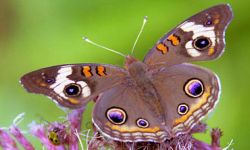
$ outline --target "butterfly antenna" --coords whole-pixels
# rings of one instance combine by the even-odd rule
[[[141,28],[137,37],[132,48],[131,55],[133,54],[134,50],[139,38],[140,38],[141,35],[146,23],[148,19],[148,18],[146,15],[143,20],[143,22]]]
[[[126,57],[126,55],[122,53],[115,50],[109,48],[96,43],[90,40],[86,37],[83,37],[82,39],[87,42],[91,44],[104,49],[112,52],[122,56],[125,57]]]

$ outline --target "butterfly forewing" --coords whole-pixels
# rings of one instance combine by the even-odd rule
[[[157,43],[149,52],[144,59],[145,63],[150,65],[161,64],[169,65],[178,64],[185,62],[209,60],[217,58],[222,54],[225,46],[224,37],[225,31],[232,18],[232,13],[231,8],[228,4],[223,4],[212,7],[197,14],[191,17],[182,23],[163,37]]]
[[[92,64],[79,64],[75,65],[64,65],[51,67],[42,69],[29,73],[25,75],[21,78],[21,82],[24,87],[28,92],[46,95],[54,100],[62,106],[73,108],[78,108],[86,104],[90,100],[94,98],[99,94],[104,91],[120,83],[126,75],[126,71],[118,67],[110,65]]]

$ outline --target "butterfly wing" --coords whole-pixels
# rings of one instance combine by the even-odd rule
[[[152,75],[152,81],[159,95],[162,102],[162,106],[164,107],[167,127],[171,129],[171,135],[178,135],[182,133],[186,133],[191,130],[193,126],[197,124],[202,118],[212,110],[213,110],[218,101],[220,92],[220,84],[219,80],[215,74],[208,70],[194,65],[188,64],[179,64],[164,68],[157,72]]]
[[[151,105],[146,104],[150,101],[148,94],[145,98],[145,93],[141,92],[139,88],[135,86],[134,82],[126,82],[104,92],[98,97],[93,113],[93,123],[100,133],[106,137],[113,140],[125,142],[138,142],[140,141],[163,142],[168,136],[164,129],[165,128],[161,123],[161,119],[156,115],[155,111],[151,109]]]
[[[28,92],[46,95],[57,102],[59,105],[71,108],[78,108],[86,104],[89,100],[93,99],[99,95],[102,92],[120,83],[127,74],[125,70],[118,67],[109,65],[93,64],[76,64],[74,65],[64,65],[51,67],[42,69],[29,73],[25,75],[21,78],[21,83]]]
[[[207,9],[191,17],[185,21],[168,33],[162,38],[158,41],[156,45],[151,49],[144,59],[144,62],[149,65],[160,64],[172,65],[173,64],[179,64],[185,62],[205,60],[209,60],[217,58],[222,54],[225,46],[224,35],[225,35],[225,31],[232,18],[232,14],[231,7],[227,4],[222,4]]]

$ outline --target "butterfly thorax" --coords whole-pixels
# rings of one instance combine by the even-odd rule
[[[156,116],[155,117],[159,118],[163,123],[165,122],[164,118],[164,113],[160,99],[160,97],[157,91],[149,77],[148,73],[148,68],[146,64],[133,58],[134,57],[129,56],[128,58],[127,56],[126,62],[127,68],[130,76],[135,83],[139,95],[141,96],[141,100],[143,100],[147,105],[149,110],[153,111]]]
[[[153,88],[150,80],[147,76],[147,72],[148,68],[147,65],[142,62],[138,60],[137,60],[131,56],[127,56],[126,58],[125,67],[129,73],[130,76],[136,84],[139,87],[147,89]],[[155,90],[150,89],[153,91]]]

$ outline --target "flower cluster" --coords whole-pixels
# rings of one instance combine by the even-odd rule
[[[72,110],[69,114],[68,112],[66,123],[56,122],[49,123],[45,124],[37,124],[36,122],[32,122],[29,126],[30,130],[29,133],[39,139],[43,147],[49,150],[73,150],[84,149],[82,141],[86,140],[85,141],[89,150],[109,149],[122,150],[127,150],[131,149],[142,150],[146,149],[151,150],[204,150],[218,150],[222,149],[220,146],[220,138],[222,134],[221,130],[217,128],[211,130],[211,137],[212,141],[211,144],[208,144],[193,138],[192,134],[197,133],[206,132],[206,125],[202,123],[197,125],[187,134],[181,135],[172,139],[168,140],[163,143],[141,142],[133,143],[129,143],[119,142],[108,139],[104,137],[93,127],[94,133],[92,137],[88,134],[84,134],[82,130],[81,132],[82,115],[85,109],[86,108],[80,108],[82,109]],[[7,129],[0,128],[0,147],[4,150],[18,150],[21,145],[25,150],[35,150],[34,146],[25,138],[24,133],[18,128],[18,124],[23,120],[24,112],[15,118],[12,125]],[[18,147],[17,141],[20,146]]]

